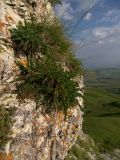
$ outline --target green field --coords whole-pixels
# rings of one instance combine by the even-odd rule
[[[84,132],[91,136],[98,145],[99,146],[101,150],[113,150],[117,148],[120,148],[120,95],[119,91],[120,85],[120,70],[115,70],[110,70],[100,71],[96,71],[96,78],[92,80],[89,79],[86,83],[85,98],[85,106],[84,110],[85,114],[84,115],[84,122],[83,126]]]
[[[94,89],[92,88],[88,88],[86,94],[86,99],[85,108],[84,113],[85,111],[83,127],[84,131],[84,132],[91,136],[95,141],[97,144],[101,146],[101,149],[112,149],[119,148],[120,146],[120,97],[117,95],[109,93],[103,89],[97,89],[99,88]]]

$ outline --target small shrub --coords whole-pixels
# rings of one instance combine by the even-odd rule
[[[3,106],[0,106],[0,149],[2,149],[9,139],[8,134],[10,133],[10,129],[12,124],[12,117],[14,113],[15,110],[10,108],[6,109],[8,108],[3,108]]]
[[[34,52],[39,52],[40,48],[42,44],[42,40],[40,36],[41,31],[42,29],[42,25],[41,25],[33,20],[29,22],[25,22],[25,25],[24,25],[21,23],[18,24],[17,28],[15,28],[11,30],[10,29],[11,34],[11,38],[13,42],[13,45],[16,51],[16,52],[20,50],[22,50],[23,54],[25,54],[28,58],[28,56],[32,56]]]
[[[49,0],[49,1],[53,6],[57,4],[62,4],[61,0]]]
[[[45,55],[49,53],[53,54],[57,58],[59,59],[62,53],[62,55],[69,51],[69,48],[71,44],[69,42],[64,36],[63,30],[61,26],[56,23],[54,24],[42,23],[36,22],[38,21],[34,18],[32,18],[30,22],[25,22],[24,26],[22,23],[20,23],[18,24],[17,28],[15,28],[10,30],[11,34],[11,39],[12,39],[15,50],[22,50],[25,55],[29,56],[33,56],[36,52]]]
[[[47,1],[51,3],[52,7],[53,6],[57,4],[62,4],[61,0],[44,0],[44,1],[48,2]],[[26,0],[27,3],[32,5],[36,6],[36,2],[35,1],[31,2],[30,0]]]
[[[71,79],[71,74],[68,72],[63,70],[62,67],[49,57],[48,59],[48,57],[41,61],[39,61],[34,59],[30,59],[29,65],[26,69],[24,66],[20,67],[25,73],[25,70],[27,74],[24,76],[19,77],[18,81],[20,82],[17,87],[17,92],[19,93],[20,97],[30,97],[34,98],[38,103],[41,100],[40,97],[43,96],[43,101],[46,106],[46,111],[59,110],[63,111],[66,114],[68,108],[72,107],[77,103],[76,98],[77,96],[81,96],[80,95],[78,92],[78,84]],[[21,66],[21,64],[17,64],[20,66]]]
[[[47,111],[56,110],[62,110],[66,114],[68,108],[73,106],[77,103],[75,97],[80,96],[78,92],[78,84],[72,80],[75,77],[80,74],[81,70],[79,61],[75,58],[71,52],[71,42],[64,36],[64,32],[62,27],[55,21],[52,25],[46,22],[42,23],[38,22],[35,18],[31,18],[31,21],[25,23],[24,25],[20,23],[17,27],[11,30],[11,38],[13,42],[15,50],[17,54],[21,52],[27,56],[28,64],[29,65],[25,66],[20,63],[16,62],[21,71],[21,75],[19,77],[17,85],[17,91],[20,98],[26,98],[26,97],[35,99],[37,104],[41,101],[41,97],[43,97],[42,101],[44,102]],[[64,64],[69,71],[64,71],[63,66]],[[43,54],[42,58],[37,54]]]
[[[46,25],[45,28],[44,33],[45,31],[44,36],[44,38],[47,44],[50,46],[52,54],[55,54],[55,56],[59,56],[60,57],[57,57],[61,59],[62,57],[60,56],[62,56],[68,52],[70,52],[70,48],[71,44],[69,40],[64,36],[64,32],[62,27],[56,22],[56,23],[50,25]]]
[[[61,63],[65,63],[65,64],[72,73],[73,71],[73,75],[81,73],[81,68],[80,63],[71,52],[71,43],[64,35],[63,29],[59,24],[55,22],[54,24],[42,23],[36,22],[38,21],[34,19],[36,18],[32,18],[30,22],[25,22],[25,25],[21,24],[21,23],[15,28],[11,30],[11,38],[13,42],[16,53],[17,54],[18,54],[20,49],[23,55],[24,54],[28,57],[35,57],[35,55],[40,53],[43,55],[49,55],[51,54],[55,61]]]

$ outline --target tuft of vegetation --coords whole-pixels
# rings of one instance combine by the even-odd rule
[[[32,16],[31,21],[25,21],[25,24],[19,23],[17,27],[10,30],[11,34],[11,38],[13,42],[13,45],[16,51],[22,50],[24,55],[30,56],[34,56],[35,52],[40,53],[43,55],[45,55],[49,53],[53,54],[56,58],[57,59],[62,59],[62,56],[66,56],[64,55],[71,51],[70,50],[71,43],[65,38],[64,33],[62,28],[59,24],[55,22],[54,24],[49,24],[45,22],[43,23],[37,22],[37,20],[33,17]],[[17,54],[19,54],[18,52]]]
[[[50,2],[52,6],[55,6],[57,4],[62,4],[62,0],[44,0],[45,4],[46,2]],[[27,3],[32,5],[34,8],[36,6],[36,2],[34,1],[26,0]]]
[[[53,6],[57,4],[62,4],[62,1],[60,0],[49,0],[49,1]]]
[[[62,27],[56,22],[53,24],[44,23],[36,22],[38,21],[34,18],[32,18],[31,21],[27,22],[24,23],[26,24],[19,23],[17,27],[10,30],[11,34],[11,40],[12,38],[14,48],[17,56],[19,56],[19,53],[21,53],[26,56],[29,57],[33,57],[37,54],[47,55],[50,54],[54,57],[55,61],[62,63],[66,63],[65,64],[69,69],[71,71],[77,74],[81,72],[81,69],[79,61],[73,55],[70,50],[71,50],[71,42],[64,36],[64,32]]]
[[[7,108],[3,108],[3,106],[0,106],[0,149],[2,149],[9,139],[8,134],[10,134],[10,130],[12,123],[12,116],[14,113],[15,109]]]
[[[62,28],[59,23],[55,22],[51,24],[46,22],[38,22],[33,16],[30,21],[23,24],[21,23],[18,24],[17,28],[10,30],[13,43],[16,54],[20,57],[19,53],[24,54],[27,58],[28,64],[29,65],[25,66],[15,61],[21,70],[21,74],[18,79],[17,88],[17,93],[19,93],[19,97],[30,97],[35,99],[37,104],[41,101],[41,97],[43,97],[43,102],[46,106],[46,110],[62,110],[66,114],[68,108],[73,107],[76,103],[76,97],[81,96],[78,92],[78,87],[77,83],[73,80],[75,77],[80,75],[81,71],[81,67],[79,62],[71,52],[71,47],[72,43],[64,36],[64,32]]]
[[[41,60],[30,59],[28,67],[20,66],[22,65],[18,63],[22,71],[23,72],[27,74],[19,77],[18,81],[21,82],[17,87],[17,93],[18,91],[20,97],[30,97],[36,100],[36,101],[38,104],[41,100],[41,96],[43,96],[43,100],[42,100],[46,107],[45,110],[47,111],[60,110],[64,112],[66,114],[68,108],[72,107],[77,103],[76,98],[77,96],[81,96],[80,95],[78,92],[78,86],[76,82],[75,82],[71,79],[72,75],[68,71],[64,71],[60,64],[58,64],[53,60],[49,57],[46,58]]]
[[[29,56],[33,56],[36,52],[39,53],[39,52],[44,55],[45,55],[49,52],[54,53],[56,50],[59,54],[60,51],[63,51],[64,52],[67,47],[67,43],[63,42],[63,41],[61,37],[61,33],[62,31],[59,26],[41,23],[37,22],[34,17],[33,19],[32,17],[31,21],[25,21],[25,24],[19,23],[17,27],[11,30],[10,29],[11,34],[11,38],[13,42],[13,46],[15,47],[15,50],[22,50],[25,55]]]
[[[18,54],[17,52],[21,50],[23,52],[21,53],[27,56],[27,57],[29,56],[33,56],[33,54],[40,51],[41,47],[43,44],[42,45],[42,40],[40,35],[42,32],[42,28],[43,28],[41,24],[37,23],[36,24],[34,20],[33,20],[29,22],[24,21],[26,22],[25,23],[24,25],[21,23],[18,24],[17,28],[14,28],[10,30],[11,34],[11,40],[12,38],[14,48],[17,54]]]

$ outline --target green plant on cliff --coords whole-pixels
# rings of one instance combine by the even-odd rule
[[[40,101],[43,96],[43,102],[45,105],[47,111],[56,110],[61,110],[66,114],[68,108],[73,107],[76,103],[76,97],[81,96],[78,92],[78,84],[72,80],[77,76],[80,75],[81,69],[79,61],[75,58],[71,52],[71,42],[64,36],[64,32],[62,28],[59,23],[55,22],[51,24],[46,22],[42,23],[38,22],[34,17],[29,22],[25,22],[25,24],[20,24],[15,28],[11,30],[11,38],[13,42],[14,48],[19,57],[19,51],[22,51],[23,54],[27,56],[27,60],[28,62],[27,66],[25,66],[16,61],[17,64],[21,70],[21,74],[17,80],[21,83],[17,83],[17,93],[19,93],[19,97],[25,98],[27,97],[36,99],[37,105]]]
[[[3,106],[0,106],[0,148],[1,150],[3,146],[4,148],[4,146],[9,139],[8,134],[10,134],[10,130],[12,123],[12,116],[14,113],[15,109],[7,108],[3,108]]]
[[[62,0],[44,0],[45,4],[46,2],[50,2],[52,6],[56,5],[57,4],[62,4]],[[27,3],[33,5],[31,6],[36,6],[36,2],[35,1],[27,0],[26,1]]]
[[[30,97],[36,100],[36,102],[38,102],[42,99],[40,98],[43,94],[43,103],[44,103],[46,107],[46,111],[60,110],[64,112],[66,114],[68,108],[72,107],[73,106],[77,103],[76,98],[77,96],[81,96],[80,95],[78,92],[78,87],[77,83],[72,80],[70,72],[64,70],[61,66],[61,65],[56,63],[51,57],[47,57],[47,58],[41,60],[30,59],[29,62],[29,66],[24,68],[24,72],[26,69],[26,75],[22,76],[19,77],[18,81],[21,82],[17,87],[17,93],[18,91],[20,97]],[[21,65],[21,64],[18,63],[18,65]],[[23,66],[22,66],[22,70],[23,70]]]
[[[62,4],[62,0],[49,0],[49,1],[52,5],[61,4]]]
[[[35,52],[39,52],[40,50],[41,45],[43,45],[42,42],[42,40],[40,34],[42,31],[42,25],[38,23],[35,23],[33,19],[33,21],[27,22],[26,21],[24,25],[21,23],[18,24],[17,28],[12,28],[14,29],[10,30],[11,34],[11,38],[13,42],[14,50],[15,48],[16,52],[19,52],[19,50],[22,50],[23,54],[25,54],[28,58],[28,56],[32,56]]]
[[[17,27],[10,30],[11,34],[11,40],[12,38],[14,48],[16,52],[17,56],[19,56],[19,53],[23,53],[22,54],[27,56],[28,57],[35,57],[35,55],[41,55],[39,54],[46,55],[50,54],[52,55],[56,62],[61,63],[66,65],[70,71],[75,73],[78,74],[81,72],[81,69],[79,61],[75,58],[71,52],[71,42],[64,36],[64,32],[62,27],[56,22],[55,22],[52,24],[36,22],[38,21],[34,18],[32,18],[31,21],[27,22],[24,23],[26,24],[19,23]]]
[[[31,21],[25,21],[25,24],[19,23],[17,27],[11,30],[11,38],[13,42],[13,47],[14,45],[15,49],[24,51],[24,54],[30,56],[28,55],[33,56],[35,52],[40,52],[44,55],[50,52],[56,56],[59,57],[69,51],[70,44],[69,42],[64,36],[62,27],[57,23],[52,24],[36,22],[38,21],[34,18],[32,18]]]

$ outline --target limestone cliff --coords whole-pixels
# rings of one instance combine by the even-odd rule
[[[9,136],[10,139],[1,151],[0,159],[3,159],[3,157],[8,156],[8,159],[19,160],[63,160],[67,153],[67,152],[75,142],[79,134],[82,134],[82,113],[79,106],[83,106],[83,99],[78,97],[79,105],[68,111],[68,115],[65,121],[64,116],[62,112],[54,113],[50,115],[41,110],[42,106],[36,111],[36,103],[29,99],[25,99],[24,102],[19,102],[16,94],[12,92],[15,87],[13,81],[17,74],[17,68],[14,62],[14,51],[11,42],[9,29],[14,27],[21,21],[22,23],[25,19],[29,19],[31,14],[35,15],[39,18],[40,22],[44,16],[49,17],[49,21],[53,19],[54,15],[50,2],[43,2],[43,0],[1,0],[0,3],[0,46],[1,44],[0,53],[0,107],[9,108],[16,108],[15,113],[13,117],[13,124],[11,128],[11,133]],[[78,84],[79,82],[80,93],[84,86],[82,77],[77,79]]]

